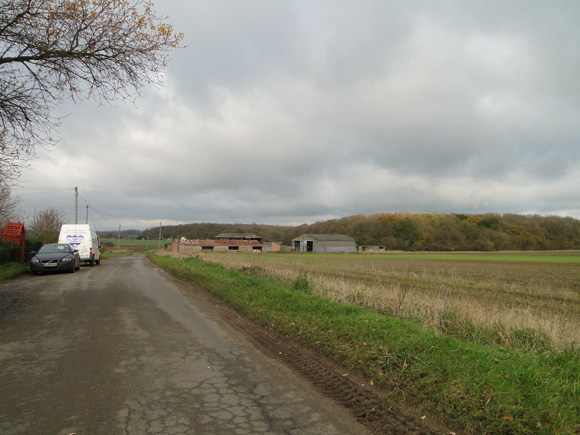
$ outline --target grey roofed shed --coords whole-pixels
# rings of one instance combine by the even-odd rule
[[[356,244],[354,239],[348,236],[340,234],[304,234],[292,240],[292,246],[296,252],[313,252],[322,253],[345,252],[357,252]]]

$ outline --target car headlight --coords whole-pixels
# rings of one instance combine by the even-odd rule
[[[35,257],[34,256],[31,260],[30,259],[31,263],[39,263],[40,261]]]
[[[65,257],[60,261],[67,262],[73,261],[73,257],[72,257],[68,256],[70,257]]]

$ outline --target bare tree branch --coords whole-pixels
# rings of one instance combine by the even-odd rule
[[[63,211],[52,208],[48,208],[41,211],[35,211],[34,215],[29,220],[27,224],[27,229],[30,234],[41,239],[45,243],[53,243],[58,241],[58,235],[61,227],[65,221],[65,216]]]
[[[78,102],[91,97],[99,101],[133,100],[146,84],[162,85],[162,75],[167,63],[167,53],[177,47],[183,35],[174,33],[172,27],[161,22],[163,18],[153,13],[153,4],[146,0],[0,0],[0,171],[0,178],[10,178],[5,171],[13,170],[33,154],[36,146],[53,143],[53,132],[59,125],[59,120],[51,115],[55,108],[67,98]],[[13,172],[12,179],[19,176]]]

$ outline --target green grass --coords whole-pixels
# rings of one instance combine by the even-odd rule
[[[105,259],[119,257],[129,256],[133,254],[133,252],[128,250],[126,251],[109,251],[109,252],[105,249],[101,251],[101,259]]]
[[[355,306],[344,305],[310,294],[304,281],[294,287],[260,276],[260,267],[252,267],[239,271],[229,270],[217,264],[193,258],[180,260],[150,255],[153,261],[182,278],[202,286],[250,317],[274,326],[308,345],[318,348],[341,364],[356,369],[389,395],[410,401],[429,413],[450,421],[451,428],[474,433],[537,433],[541,434],[576,433],[580,432],[580,351],[573,347],[562,351],[546,348],[542,352],[509,350],[497,345],[485,345],[438,333],[431,329],[425,329],[419,322],[399,319]]]
[[[23,264],[15,262],[9,262],[11,263],[1,264],[0,267],[0,281],[4,281],[20,274],[29,272],[29,264]]]
[[[109,239],[101,239],[101,242],[105,245],[111,245],[115,248],[120,248],[135,251],[143,252],[149,250],[165,249],[166,244],[171,243],[165,240],[147,240],[125,239],[117,239],[111,238]]]

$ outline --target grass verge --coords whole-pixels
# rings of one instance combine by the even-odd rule
[[[537,433],[541,434],[580,433],[580,350],[573,347],[559,351],[546,349],[542,352],[524,352],[466,341],[424,328],[417,322],[392,317],[359,307],[345,305],[311,294],[303,281],[293,287],[261,276],[258,268],[254,267],[239,271],[229,270],[218,264],[193,258],[180,260],[148,254],[155,263],[178,276],[202,286],[252,318],[265,322],[306,344],[318,348],[341,364],[357,370],[390,396],[407,400],[439,417],[447,419],[453,427],[475,433]]]
[[[3,281],[23,273],[29,272],[29,264],[23,264],[15,262],[11,262],[4,264],[0,265],[0,281]]]
[[[103,259],[121,257],[129,256],[133,254],[133,252],[128,250],[126,251],[101,251],[101,258]]]

